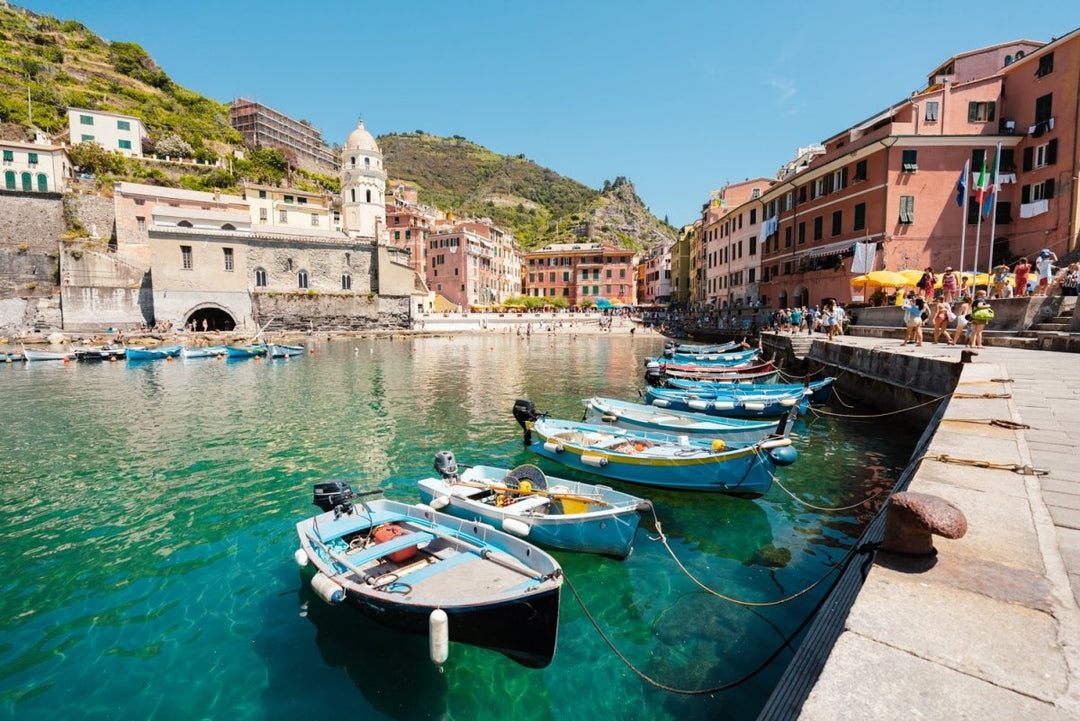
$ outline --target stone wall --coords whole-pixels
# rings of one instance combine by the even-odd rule
[[[57,283],[57,259],[56,242],[50,251],[39,249],[27,249],[20,246],[0,245],[0,298],[6,298],[51,295]]]
[[[65,230],[62,206],[59,193],[20,193],[8,191],[0,193],[0,246],[25,246],[29,249],[47,252],[55,252],[57,245],[57,241]],[[0,275],[6,270],[0,266]]]
[[[149,274],[142,269],[119,260],[112,254],[77,248],[65,248],[60,258],[62,283],[63,319],[65,330],[84,331],[100,331],[109,327],[129,329],[150,321],[153,316]]]
[[[256,324],[260,326],[271,321],[271,329],[298,330],[365,330],[381,328],[408,328],[410,324],[410,298],[406,296],[379,296],[363,294],[349,294],[255,293],[252,298]]]
[[[75,215],[84,229],[93,237],[95,236],[107,241],[115,239],[116,235],[115,226],[115,214],[113,198],[94,195],[81,194],[69,196],[68,201],[71,205]]]

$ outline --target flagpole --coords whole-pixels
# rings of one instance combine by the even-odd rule
[[[967,187],[970,180],[969,175],[970,159],[966,159],[963,172],[964,183],[963,186],[963,198],[961,224],[962,231],[961,234],[961,243],[959,267],[960,276],[962,278],[964,267],[964,258],[966,238],[967,210],[969,201]]]
[[[993,249],[996,227],[996,210],[1000,193],[999,182],[1000,159],[1002,144],[999,142],[997,146],[993,173],[990,178],[993,184],[993,193],[990,214],[991,221],[989,247],[988,266],[987,277],[988,275],[988,285],[990,285],[990,279],[993,268]],[[988,298],[990,294],[988,291]]]

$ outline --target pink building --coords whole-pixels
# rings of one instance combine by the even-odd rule
[[[392,195],[385,201],[387,229],[391,245],[408,251],[410,266],[426,278],[427,272],[428,235],[434,231],[436,223],[442,215],[435,207],[419,204],[416,187],[400,183],[393,187]]]
[[[737,183],[729,184],[711,194],[709,202],[703,207],[701,241],[699,245],[699,277],[701,284],[700,305],[716,309],[749,306],[758,301],[758,284],[760,269],[759,239],[763,214],[762,195],[778,181],[765,178],[756,178]]]
[[[433,229],[427,236],[427,279],[429,288],[465,310],[470,306],[484,306],[502,303],[511,297],[521,294],[522,253],[516,248],[512,235],[494,225],[489,219],[458,221],[449,216],[446,222]]]

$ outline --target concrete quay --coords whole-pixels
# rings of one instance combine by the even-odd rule
[[[887,719],[968,719],[1049,720],[1080,719],[1080,358],[1073,354],[1000,347],[981,348],[970,363],[960,364],[961,348],[926,343],[918,348],[890,339],[845,336],[831,344],[817,336],[808,358],[838,357],[834,345],[850,346],[863,357],[880,353],[882,369],[908,361],[924,368],[937,363],[940,374],[959,378],[922,457],[913,459],[914,472],[907,490],[938,496],[962,510],[968,521],[967,535],[955,540],[934,538],[937,556],[924,561],[877,552],[816,681],[799,707],[793,702],[788,713],[770,715],[812,721]],[[891,419],[885,416],[876,430],[887,434]],[[1027,475],[1012,468],[1045,470],[1045,475]]]

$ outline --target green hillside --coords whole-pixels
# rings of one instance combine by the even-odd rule
[[[126,42],[107,42],[75,20],[64,21],[11,6],[0,6],[0,123],[25,124],[29,122],[55,136],[66,129],[66,110],[70,106],[136,115],[142,118],[151,136],[157,139],[175,133],[192,146],[196,153],[223,144],[240,144],[240,135],[229,126],[226,106],[175,84],[138,44]],[[26,100],[29,87],[30,103]]]
[[[461,137],[445,138],[419,132],[387,135],[378,137],[389,179],[410,182],[418,187],[421,202],[462,215],[490,218],[498,224],[512,229],[519,243],[527,249],[550,243],[586,241],[610,243],[639,250],[675,238],[675,229],[662,223],[648,212],[627,180],[621,177],[600,192],[537,164],[523,156],[503,156]]]

